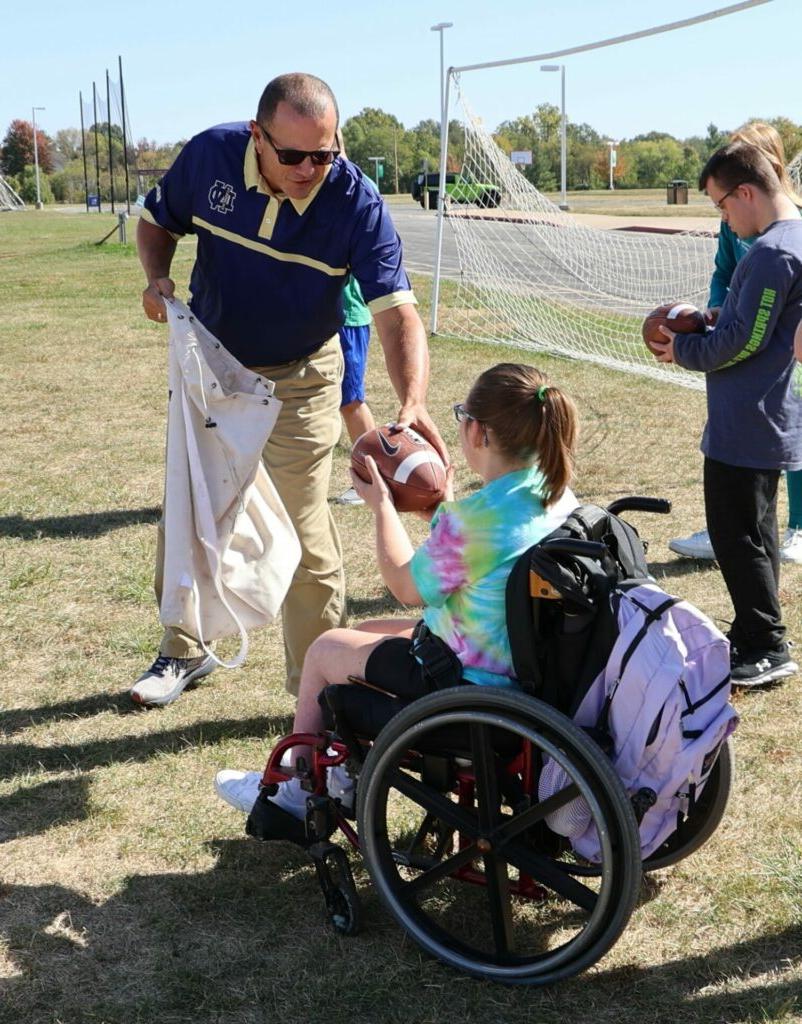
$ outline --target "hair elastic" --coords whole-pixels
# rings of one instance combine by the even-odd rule
[[[548,385],[544,385],[539,387],[537,391],[537,398],[541,403],[545,402],[546,393],[548,389]]]

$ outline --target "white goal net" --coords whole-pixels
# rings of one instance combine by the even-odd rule
[[[25,204],[18,194],[4,178],[0,174],[0,210],[20,210],[24,209]]]
[[[460,199],[445,200],[444,244],[455,248],[456,261],[443,260],[437,331],[472,340],[502,343],[589,361],[703,390],[704,376],[656,362],[641,340],[641,323],[646,314],[661,303],[684,301],[705,308],[717,244],[712,233],[657,233],[587,227],[570,213],[561,210],[534,187],[503,152],[460,96],[460,118],[465,128],[465,154],[461,176],[476,185],[493,186],[479,195],[478,188],[464,187]]]

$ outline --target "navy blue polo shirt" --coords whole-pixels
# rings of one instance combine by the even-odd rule
[[[416,301],[402,265],[402,246],[384,203],[356,166],[341,157],[336,159],[323,180],[304,201],[272,193],[259,173],[255,150],[247,123],[211,127],[189,141],[159,183],[147,195],[142,217],[178,236],[195,233],[199,241],[190,283],[191,308],[208,329],[245,365],[264,366],[288,362],[310,354],[335,335],[343,323],[342,291],[349,271],[356,278],[372,313]]]

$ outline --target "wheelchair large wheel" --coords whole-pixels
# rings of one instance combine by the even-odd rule
[[[643,862],[643,870],[649,872],[674,865],[700,848],[713,834],[721,821],[729,798],[733,775],[733,753],[729,737],[722,746],[717,759],[706,784],[693,810],[679,829],[675,832]]]
[[[383,729],[368,754],[360,778],[358,809],[360,843],[372,881],[391,914],[426,951],[460,971],[501,982],[538,985],[564,980],[596,962],[614,944],[630,917],[640,889],[641,863],[637,826],[629,800],[603,753],[570,720],[544,703],[522,694],[476,686],[464,686],[426,696],[401,712]],[[602,861],[591,869],[572,854],[566,843],[547,829],[544,818],[580,796],[587,802],[601,839]],[[537,801],[537,775],[544,758],[556,759],[572,782],[543,802]]]

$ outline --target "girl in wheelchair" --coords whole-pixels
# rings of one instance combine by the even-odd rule
[[[371,620],[352,628],[333,629],[321,635],[307,650],[292,733],[319,733],[325,725],[318,698],[326,686],[349,682],[352,676],[407,701],[459,683],[516,688],[505,615],[505,586],[514,562],[525,551],[560,525],[577,504],[570,487],[577,432],[577,413],[573,401],[534,367],[503,362],[480,374],[464,402],[453,405],[464,459],[482,481],[481,488],[457,501],[453,494],[453,466],[449,470],[446,498],[432,514],[430,537],[415,551],[386,486],[369,458],[370,484],[352,475],[353,485],[375,516],[377,562],[385,584],[401,604],[423,607],[422,618]],[[306,793],[298,778],[290,778],[270,799],[269,838],[296,839],[306,813]],[[258,797],[262,772],[223,770],[216,775],[215,788],[222,799],[247,814]],[[353,783],[342,768],[329,768],[328,791],[347,805]],[[310,760],[310,748],[295,746],[291,763]]]

